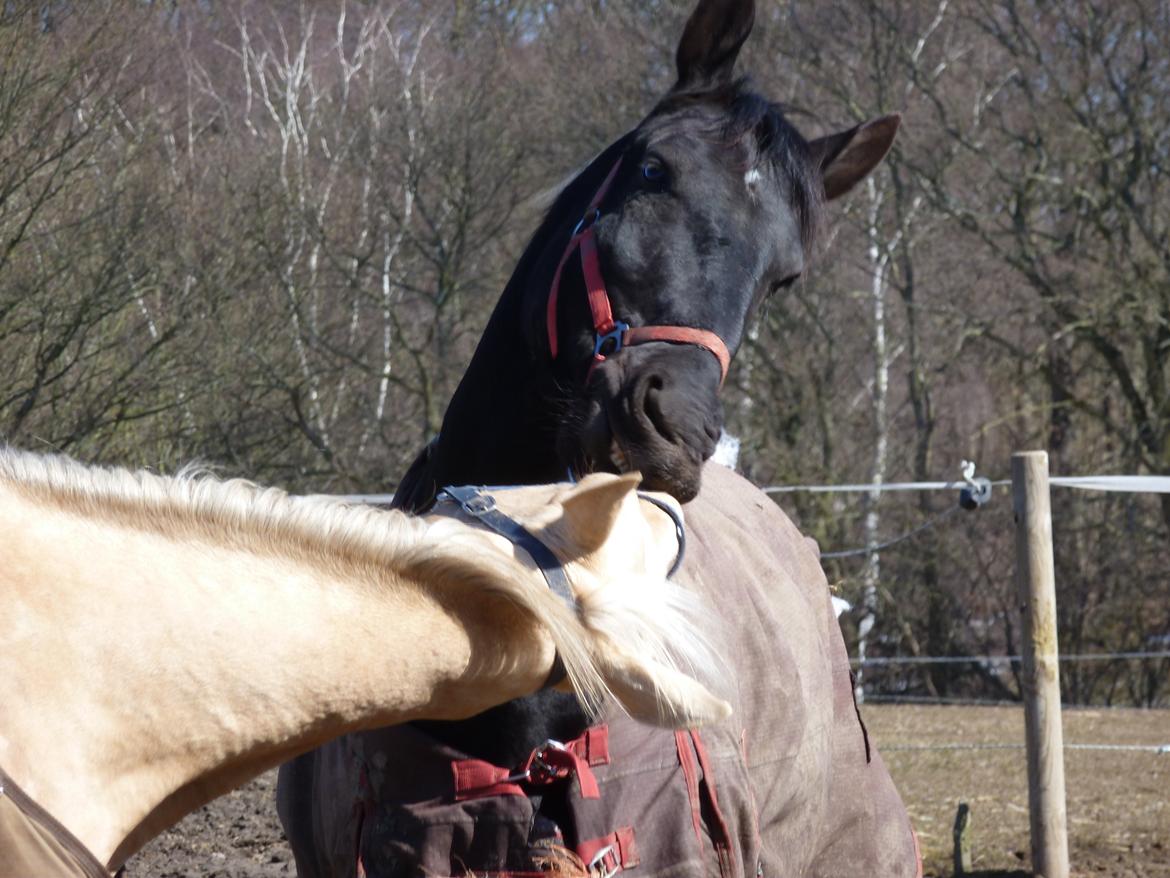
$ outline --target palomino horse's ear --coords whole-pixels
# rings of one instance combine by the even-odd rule
[[[892,114],[868,121],[853,128],[811,141],[809,145],[813,161],[820,166],[824,182],[825,196],[828,201],[844,194],[868,175],[887,153],[892,145],[901,120],[900,114]]]
[[[640,474],[632,473],[619,476],[608,474],[595,474],[584,477],[561,501],[566,535],[586,554],[596,551],[609,539],[617,523],[623,503],[627,497],[635,492],[641,481]]]
[[[754,24],[755,10],[754,0],[699,0],[687,23],[677,49],[676,58],[678,80],[673,91],[685,91],[731,81],[737,57]]]

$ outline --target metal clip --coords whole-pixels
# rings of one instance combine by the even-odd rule
[[[488,494],[476,494],[461,503],[462,508],[469,514],[478,517],[492,511],[497,507],[494,498]]]
[[[976,464],[972,461],[962,460],[961,465],[961,473],[965,486],[960,488],[959,505],[964,509],[970,511],[978,508],[984,505],[990,500],[992,489],[990,480],[980,477],[975,477]]]
[[[602,357],[614,355],[622,350],[624,334],[630,330],[628,323],[617,321],[610,332],[603,334],[599,332],[595,335],[594,357]],[[612,340],[613,344],[612,349],[606,351],[602,350],[605,345]]]
[[[612,845],[607,845],[599,850],[589,862],[587,871],[596,878],[610,878],[622,869]],[[606,857],[613,855],[613,866],[606,865],[604,861]]]
[[[549,738],[533,756],[533,764],[550,776],[555,776],[559,768],[551,764],[542,758],[543,754],[550,749],[564,752],[568,749],[562,742]]]
[[[592,227],[600,217],[600,212],[599,208],[592,208],[585,213],[576,225],[572,234],[572,238],[575,238],[585,231]]]

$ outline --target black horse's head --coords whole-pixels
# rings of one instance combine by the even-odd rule
[[[733,72],[737,56],[753,25],[754,4],[749,0],[702,0],[688,22],[677,51],[678,82],[635,129],[610,146],[561,192],[525,256],[524,322],[532,349],[557,396],[556,451],[563,465],[579,472],[600,469],[643,472],[647,488],[667,491],[685,502],[698,492],[702,462],[713,453],[723,423],[719,394],[728,357],[738,348],[750,316],[768,294],[793,282],[804,271],[822,203],[845,192],[872,170],[889,149],[898,125],[898,116],[881,118],[829,137],[807,142],[785,119],[779,107],[757,93]]]
[[[755,20],[753,0],[699,0],[677,48],[678,82],[639,125],[605,150],[559,194],[514,271],[447,411],[440,436],[421,452],[399,485],[395,504],[414,511],[428,508],[441,484],[534,483],[594,470],[641,471],[647,486],[689,501],[698,491],[702,464],[713,452],[723,423],[718,390],[753,312],[769,293],[794,281],[805,269],[823,203],[847,191],[870,172],[890,148],[899,120],[891,115],[809,142],[788,123],[779,108],[734,75],[735,62]]]

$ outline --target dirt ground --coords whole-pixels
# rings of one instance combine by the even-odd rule
[[[886,706],[864,706],[862,714],[904,798],[920,840],[927,876],[952,876],[953,826],[958,803],[965,800],[971,809],[970,832],[973,869],[980,875],[1030,875],[1026,765],[1024,750],[902,750],[897,748],[925,744],[1019,744],[1024,740],[1023,710],[1016,707]],[[1170,869],[1170,753],[1066,750],[1065,765],[1071,866],[1074,875],[1115,878],[1168,878]],[[1065,710],[1063,727],[1065,744],[1170,744],[1170,712],[1130,710]]]
[[[219,799],[189,816],[151,843],[128,862],[124,878],[271,878],[296,875],[291,853],[285,840],[275,810],[276,770],[262,776],[243,788]]]
[[[975,874],[987,878],[1025,878],[1030,875],[1025,757],[1023,750],[903,750],[897,748],[927,744],[1018,743],[1024,739],[1021,708],[865,706],[863,716],[902,793],[921,841],[928,878],[951,876],[952,826],[958,802],[966,801],[971,809],[971,844]],[[1070,750],[1065,754],[1072,874],[1086,878],[1170,878],[1170,753]],[[129,862],[126,878],[269,878],[296,874],[273,807],[275,776],[275,772],[191,815]],[[1066,743],[1170,744],[1170,712],[1125,710],[1066,710],[1064,725]]]

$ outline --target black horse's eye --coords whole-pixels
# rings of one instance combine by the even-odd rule
[[[659,160],[652,158],[648,158],[643,163],[641,167],[641,173],[644,179],[651,182],[658,182],[665,178],[666,174],[666,170],[663,164]]]

